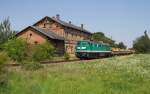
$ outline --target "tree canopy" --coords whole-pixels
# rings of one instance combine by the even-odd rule
[[[0,45],[7,41],[11,38],[14,37],[15,31],[11,30],[11,25],[8,17],[7,19],[6,19],[2,22],[0,24]]]
[[[150,53],[150,40],[148,36],[147,31],[146,31],[143,33],[145,34],[135,40],[133,43],[133,47],[137,53]]]
[[[125,49],[127,48],[125,44],[123,42],[119,42],[118,44],[118,48]]]
[[[111,45],[109,46],[116,47],[120,48],[125,49],[126,47],[123,42],[118,43],[120,44],[115,43],[115,41],[110,38],[106,36],[105,35],[103,32],[97,32],[92,35],[92,40],[95,41],[104,41],[102,42],[107,43]]]
[[[92,35],[92,40],[97,41],[104,41],[102,42],[107,43],[113,46],[115,45],[115,41],[105,36],[105,34],[101,32],[97,32]]]

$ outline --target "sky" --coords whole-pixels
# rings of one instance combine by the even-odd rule
[[[12,28],[13,29],[19,31],[25,28],[30,25],[34,24],[37,21],[46,16],[50,16],[51,17],[57,15],[55,14],[59,14],[61,19],[68,22],[70,21],[74,24],[80,26],[80,24],[84,24],[84,28],[92,32],[101,32],[105,33],[106,36],[111,37],[118,42],[124,42],[128,47],[132,47],[133,41],[134,40],[138,37],[142,35],[145,30],[147,30],[149,35],[150,35],[150,0],[0,0],[0,22],[4,20],[5,18],[9,17],[11,22]]]

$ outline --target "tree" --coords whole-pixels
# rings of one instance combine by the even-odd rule
[[[2,22],[0,24],[0,45],[4,43],[10,39],[14,37],[15,31],[11,30],[11,25],[8,17],[7,19],[6,19]]]
[[[118,44],[118,48],[125,49],[127,48],[125,44],[123,42],[119,42]]]
[[[100,32],[97,32],[92,35],[92,39],[96,41],[102,41],[105,36],[104,33]]]
[[[133,43],[133,47],[137,53],[150,53],[150,40],[148,36],[147,32],[145,29],[144,35],[136,39]]]
[[[104,41],[102,42],[107,43],[114,47],[115,45],[115,41],[105,36],[105,34],[101,32],[97,32],[92,35],[92,40],[97,41]]]

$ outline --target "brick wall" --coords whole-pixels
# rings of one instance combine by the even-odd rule
[[[46,41],[46,37],[45,37],[42,35],[33,31],[33,29],[29,29],[31,28],[28,29],[24,32],[23,32],[17,37],[20,38],[27,40],[28,43],[33,44],[40,44],[45,42]]]
[[[46,19],[45,19],[41,21],[36,24],[35,26],[37,26],[41,28],[45,28],[50,30],[50,32],[54,32],[59,35],[63,37],[64,37],[64,27],[61,25],[51,20],[52,21],[50,21]]]

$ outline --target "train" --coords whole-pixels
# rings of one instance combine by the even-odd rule
[[[109,44],[101,42],[97,42],[85,40],[81,40],[83,41],[78,41],[75,48],[75,54],[77,58],[84,59],[94,59],[104,57],[109,57],[117,55],[127,55],[132,54],[135,52],[132,50],[122,49],[118,48],[114,48],[109,45]]]

